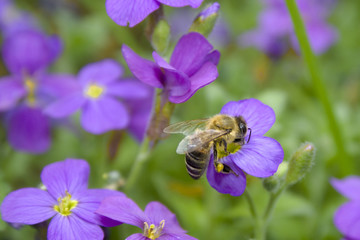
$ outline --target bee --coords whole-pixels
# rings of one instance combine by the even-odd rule
[[[236,174],[229,166],[220,162],[220,159],[241,148],[241,146],[249,142],[251,135],[251,129],[247,127],[247,124],[242,116],[238,116],[234,117],[226,114],[219,114],[212,117],[205,119],[190,120],[173,124],[164,129],[164,133],[181,133],[186,136],[179,144],[176,151],[179,154],[185,154],[185,161],[187,170],[190,176],[195,179],[199,179],[203,174],[208,166],[212,152],[214,156],[214,166],[216,171],[219,172],[229,174]]]

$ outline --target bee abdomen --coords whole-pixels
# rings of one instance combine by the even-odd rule
[[[186,166],[188,172],[191,177],[195,179],[199,179],[203,174],[207,166],[208,153],[204,153],[199,151],[192,151],[194,152],[187,153],[185,158]]]

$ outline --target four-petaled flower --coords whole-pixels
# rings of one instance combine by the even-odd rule
[[[137,233],[130,236],[125,240],[146,240],[150,239],[152,240],[156,239],[161,240],[174,239],[191,240],[195,240],[195,238],[187,235],[185,230],[182,229],[177,220],[175,215],[166,208],[165,206],[158,202],[150,202],[146,207],[144,212],[137,205],[137,204],[127,197],[108,197],[103,200],[99,208],[96,212],[98,214],[120,222],[136,226],[142,229],[144,233]]]
[[[123,45],[122,49],[123,55],[128,65],[131,72],[141,81],[153,87],[163,89],[163,96],[169,99],[170,102],[177,103],[181,103],[187,101],[197,90],[214,81],[218,77],[217,65],[219,60],[220,54],[217,50],[212,51],[213,47],[206,39],[205,37],[198,33],[192,32],[182,37],[177,44],[175,48],[169,63],[166,62],[160,55],[155,52],[152,53],[155,63],[140,57],[127,46]]]
[[[220,162],[229,166],[235,173],[225,174],[215,170],[212,155],[207,172],[207,177],[210,185],[221,193],[237,196],[241,195],[244,191],[246,186],[246,177],[244,172],[250,175],[263,178],[271,176],[276,172],[279,165],[283,161],[284,153],[282,147],[277,141],[271,138],[263,136],[272,126],[275,121],[275,112],[268,106],[256,99],[245,99],[247,100],[233,101],[226,103],[220,113],[232,116],[242,116],[246,123],[247,127],[251,129],[251,139],[239,148],[235,148],[232,153],[220,159]],[[246,138],[249,139],[249,130]]]
[[[339,207],[334,216],[334,224],[338,229],[345,237],[345,239],[354,240],[360,240],[360,176],[350,176],[342,180],[336,179],[335,178],[331,179],[331,183],[334,188],[340,193],[351,200]]]
[[[48,106],[45,110],[46,115],[56,118],[60,118],[68,116],[80,109],[82,110],[81,123],[85,130],[94,134],[100,134],[110,130],[118,129],[122,129],[128,126],[129,122],[129,114],[125,105],[117,100],[118,97],[127,100],[136,100],[148,98],[151,93],[148,88],[141,83],[135,80],[125,80],[119,81],[123,71],[122,67],[114,60],[106,59],[99,62],[89,64],[82,69],[78,75],[79,89]]]
[[[102,240],[104,236],[101,226],[109,227],[121,224],[120,223],[94,213],[104,198],[111,196],[124,196],[124,194],[116,191],[101,189],[88,189],[87,186],[90,169],[86,161],[78,159],[66,159],[64,161],[53,163],[45,167],[41,174],[41,179],[47,190],[43,190],[36,188],[23,188],[10,193],[4,200],[1,206],[1,214],[4,221],[14,224],[26,224],[31,225],[40,223],[52,218],[49,224],[47,236],[49,240],[74,239],[80,240],[84,239]]]
[[[190,6],[196,8],[200,6],[203,0],[106,0],[106,10],[110,18],[118,24],[122,26],[127,26],[128,22],[130,27],[132,27],[136,25],[142,21],[151,13],[159,8],[161,3],[173,7],[179,7]]]
[[[62,49],[62,45],[60,39],[56,36],[47,36],[38,30],[28,29],[16,31],[6,36],[2,48],[2,53],[4,62],[11,74],[11,75],[0,78],[0,112],[8,112],[8,138],[11,145],[18,150],[34,153],[41,153],[46,151],[49,147],[51,142],[50,133],[50,126],[49,119],[42,113],[42,109],[48,102],[73,90],[75,86],[72,76],[64,74],[50,74],[46,72],[46,68],[58,57]]]
[[[240,37],[240,43],[244,46],[253,46],[273,57],[278,57],[284,54],[289,47],[288,40],[294,49],[299,51],[299,45],[294,31],[292,22],[284,0],[264,0],[265,8],[261,13],[258,20],[259,24],[257,29],[249,31]],[[335,29],[326,23],[326,19],[333,5],[334,0],[321,0],[317,1],[307,0],[298,0],[297,3],[305,24],[310,43],[312,48],[316,54],[321,54],[327,50],[337,39],[337,34]]]

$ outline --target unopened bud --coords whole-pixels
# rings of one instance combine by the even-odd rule
[[[282,162],[279,166],[277,171],[274,175],[264,179],[263,182],[263,184],[264,188],[270,192],[276,192],[279,188],[282,183],[283,183],[285,174],[287,173],[288,167],[288,162]]]
[[[219,3],[215,2],[215,3],[210,4],[201,12],[199,14],[195,19],[189,30],[189,32],[198,32],[205,36],[206,37],[211,33],[214,27],[216,20],[218,16],[218,12],[220,7]]]
[[[297,183],[299,181],[308,173],[312,166],[314,162],[315,154],[315,148],[313,144],[311,143],[306,143],[301,146],[298,149],[292,156],[289,162],[288,172],[287,173],[285,182],[290,185],[293,184]]]
[[[151,42],[154,49],[160,54],[165,52],[168,46],[170,37],[170,27],[168,23],[165,20],[161,19],[163,20],[159,20],[156,25],[153,32]]]

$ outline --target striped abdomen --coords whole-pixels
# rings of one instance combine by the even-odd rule
[[[210,151],[207,149],[202,149],[202,151],[200,150],[195,151],[187,153],[186,154],[185,161],[187,170],[190,176],[194,179],[199,179],[203,174],[207,167],[209,161],[210,155]]]

